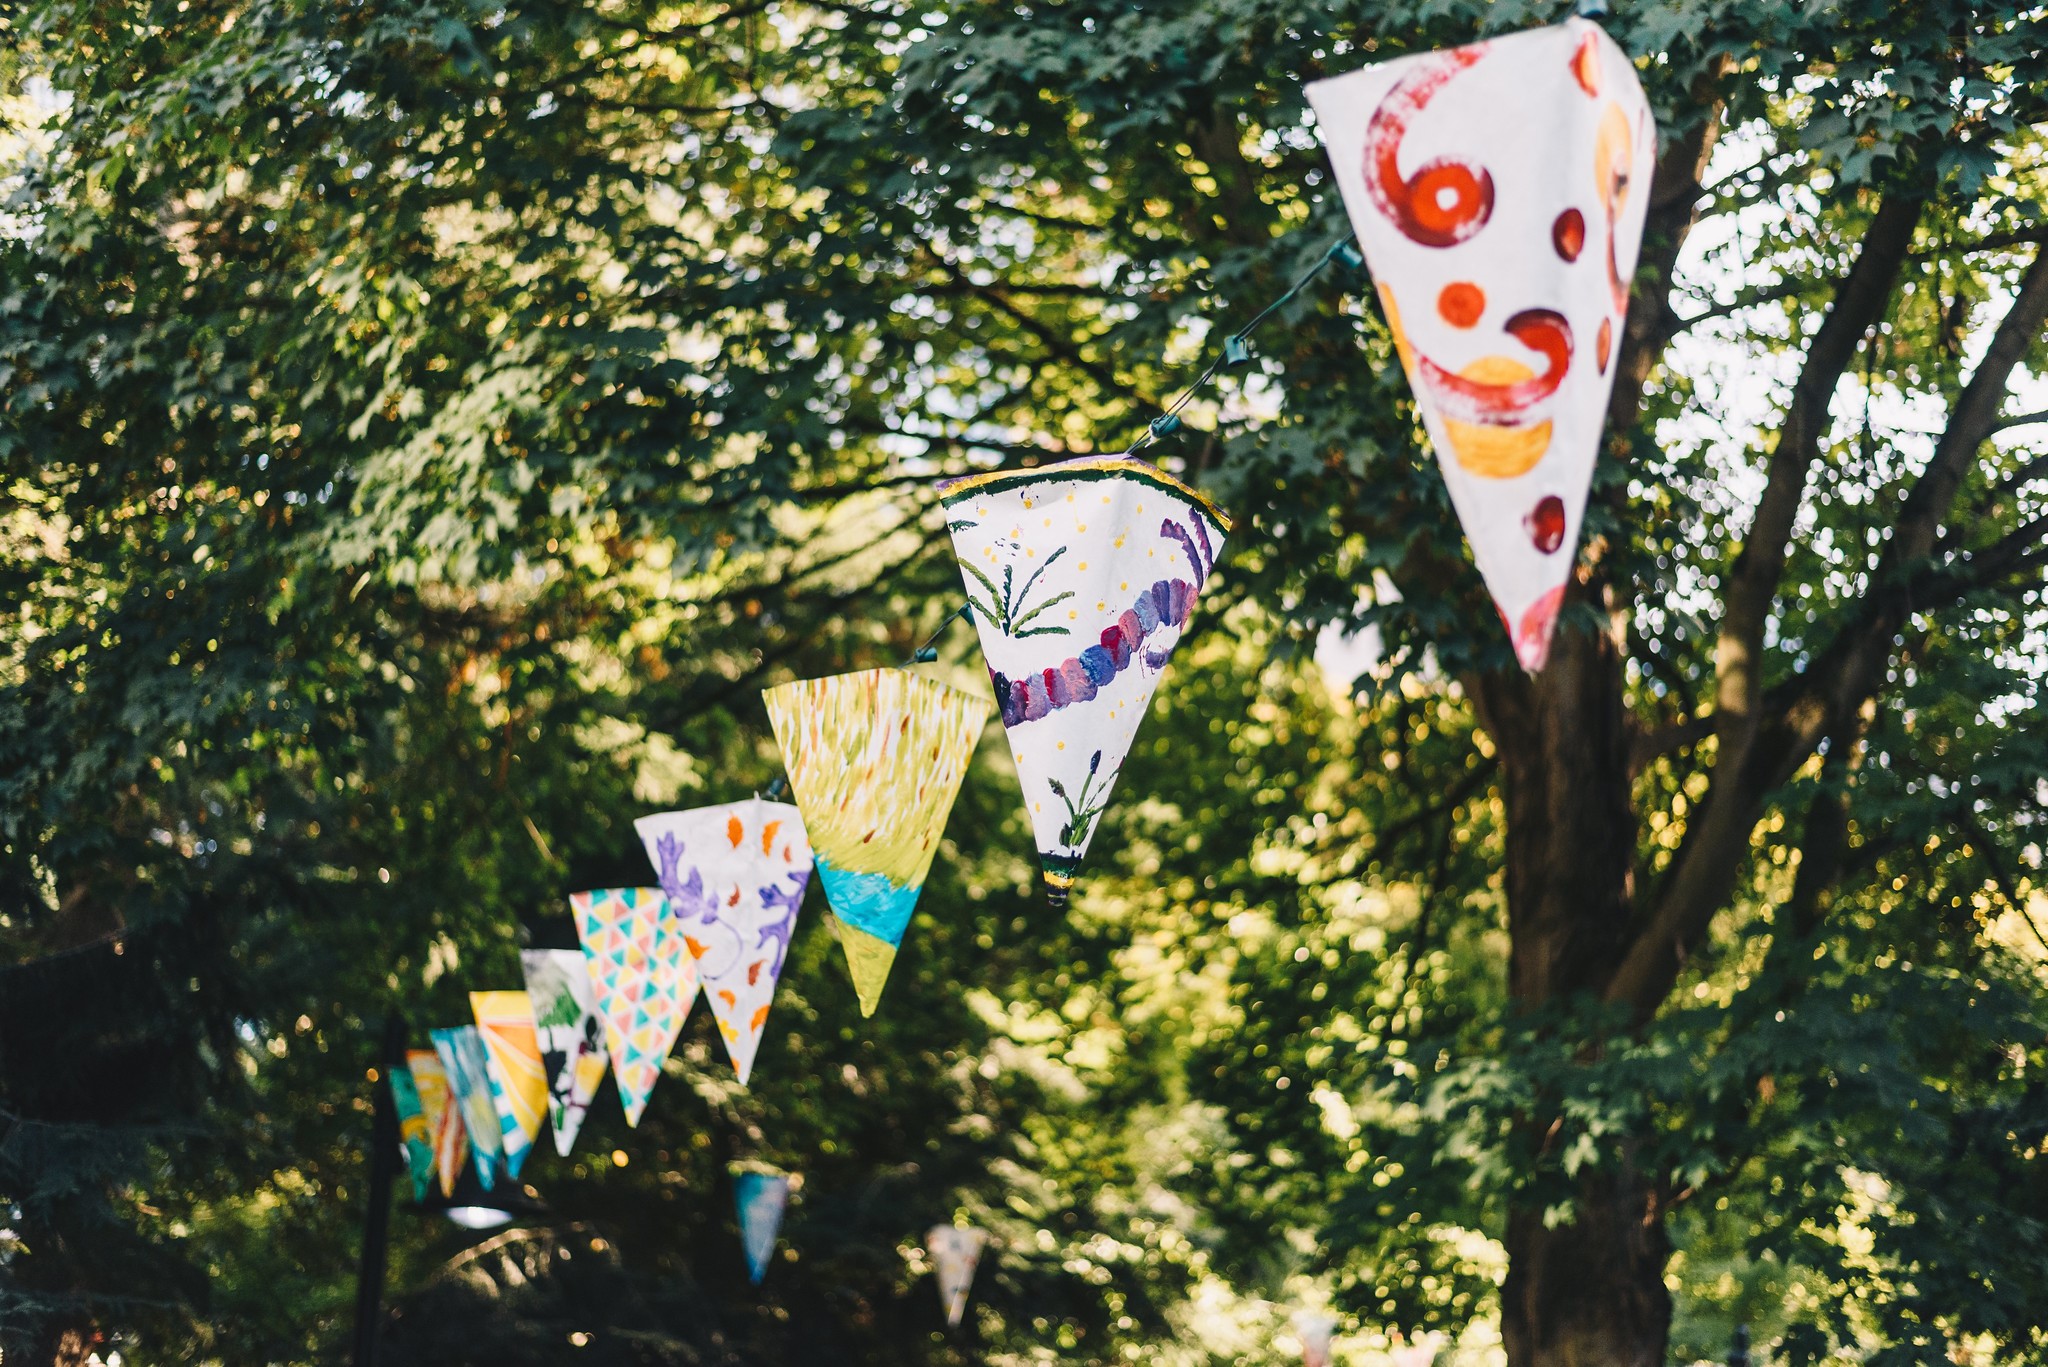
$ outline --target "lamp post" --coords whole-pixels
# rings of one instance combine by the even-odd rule
[[[1737,1327],[1734,1334],[1733,1343],[1727,1367],[1751,1367],[1750,1343],[1751,1337],[1749,1327],[1745,1324]]]
[[[377,1048],[376,1061],[369,1074],[372,1086],[373,1114],[368,1201],[357,1291],[353,1359],[355,1367],[374,1367],[381,1316],[381,1300],[387,1256],[391,1195],[401,1142],[394,1100],[385,1070],[404,1065],[404,1018],[395,1012],[388,1017]]]

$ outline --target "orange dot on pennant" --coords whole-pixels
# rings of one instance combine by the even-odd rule
[[[1482,288],[1470,282],[1458,281],[1446,285],[1438,296],[1437,305],[1439,315],[1448,323],[1457,328],[1470,328],[1478,322],[1485,310],[1486,298]]]
[[[1603,318],[1596,335],[1596,360],[1598,372],[1604,375],[1607,371],[1613,339],[1613,327],[1611,319]]]
[[[1575,262],[1584,248],[1586,232],[1584,216],[1577,208],[1569,208],[1559,214],[1553,224],[1553,244],[1559,256],[1567,262]]]
[[[738,848],[742,842],[744,833],[743,824],[738,816],[734,815],[729,818],[727,832],[730,843],[734,848]]]

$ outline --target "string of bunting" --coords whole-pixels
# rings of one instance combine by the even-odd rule
[[[1123,453],[943,480],[937,487],[967,599],[902,666],[789,682],[764,691],[764,706],[787,773],[766,794],[637,820],[651,884],[576,892],[569,900],[581,951],[526,951],[523,989],[472,993],[473,1022],[438,1030],[391,1075],[416,1194],[451,1193],[466,1161],[483,1187],[517,1178],[547,1125],[565,1157],[609,1069],[630,1126],[638,1124],[668,1053],[701,993],[742,1086],[750,1080],[800,908],[815,873],[864,1017],[876,1011],[975,748],[993,710],[1012,750],[1050,904],[1065,905],[1156,686],[1216,566],[1231,521],[1208,498],[1136,456],[1179,426],[1186,404],[1224,368],[1249,361],[1252,333],[1334,261],[1366,265],[1455,507],[1522,666],[1543,668],[1579,536],[1643,224],[1657,135],[1631,61],[1598,26],[1578,17],[1563,24],[1379,64],[1308,86],[1353,228],[1245,326]],[[747,1172],[735,1186],[751,1278],[764,1276],[795,1178]],[[993,689],[972,693],[916,672],[952,620],[974,624]],[[939,1225],[927,1238],[949,1321],[958,1324],[985,1234]],[[1298,1326],[1310,1361],[1325,1352],[1335,1321],[1317,1311]]]

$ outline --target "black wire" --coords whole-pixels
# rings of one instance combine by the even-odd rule
[[[1347,232],[1332,243],[1309,269],[1247,323],[1226,337],[1226,342],[1247,340],[1250,333],[1271,315],[1301,292],[1311,281],[1355,239],[1355,233]],[[1127,458],[1139,452],[1177,424],[1165,420],[1178,418],[1180,412],[1228,359],[1228,350],[1213,360],[1192,383],[1187,386],[1146,430],[1119,458]]]

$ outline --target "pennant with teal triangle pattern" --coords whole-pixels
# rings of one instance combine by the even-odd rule
[[[598,1012],[605,1024],[606,1044],[629,1126],[637,1126],[654,1084],[692,1006],[697,991],[697,969],[664,894],[658,888],[624,888],[576,893],[570,900],[588,964]]]

